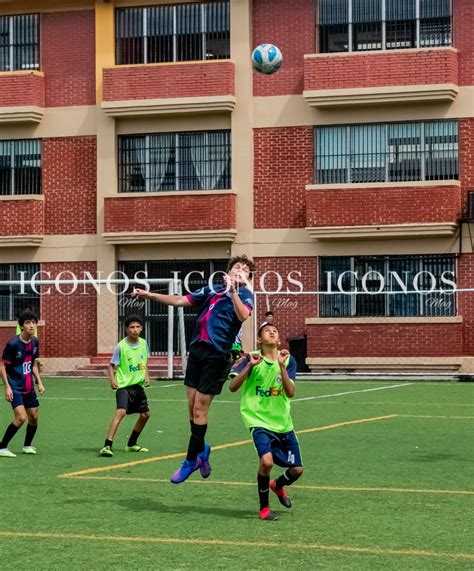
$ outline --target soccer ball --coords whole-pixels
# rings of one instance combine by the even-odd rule
[[[281,66],[283,59],[281,51],[275,45],[269,44],[261,44],[255,48],[252,54],[252,61],[253,67],[257,72],[268,75],[276,72]]]

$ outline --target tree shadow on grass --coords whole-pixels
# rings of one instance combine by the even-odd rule
[[[140,498],[134,499],[130,498],[125,500],[123,499],[118,501],[117,504],[131,511],[150,511],[158,513],[166,513],[183,515],[197,513],[204,515],[223,517],[235,519],[249,518],[256,519],[257,510],[232,509],[221,507],[212,506],[192,505],[179,506],[175,505],[167,505],[154,499],[144,498]]]

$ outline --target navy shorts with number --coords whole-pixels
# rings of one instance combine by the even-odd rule
[[[189,387],[196,389],[200,392],[209,395],[219,395],[225,382],[228,378],[232,365],[232,361],[231,354],[218,351],[208,344],[200,342],[191,345],[186,371],[184,384]]]
[[[297,466],[302,466],[302,460],[298,440],[294,431],[283,433],[278,433],[262,428],[257,427],[250,430],[258,454],[260,458],[267,453],[272,453],[274,463],[279,466],[285,468]]]
[[[125,409],[127,415],[130,414],[148,412],[149,410],[146,394],[142,385],[132,385],[131,386],[120,388],[116,390],[116,397],[117,409]]]
[[[23,393],[12,388],[13,395],[13,399],[11,402],[12,408],[14,409],[19,406],[23,406],[27,409],[39,407],[39,402],[35,391],[33,390],[27,393]]]

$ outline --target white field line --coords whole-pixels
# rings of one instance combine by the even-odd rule
[[[363,393],[391,389],[409,386],[413,385],[415,383],[404,383],[402,384],[392,385],[372,388],[353,391],[350,391],[338,393],[334,393],[309,397],[297,398],[292,400],[292,402],[305,401],[326,398],[340,396],[349,395],[359,393]]]

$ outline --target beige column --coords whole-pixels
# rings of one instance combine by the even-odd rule
[[[231,14],[231,57],[235,64],[235,73],[236,105],[232,114],[231,127],[232,131],[232,188],[237,192],[236,215],[236,226],[238,232],[231,251],[232,255],[246,254],[250,257],[254,256],[253,239],[253,228],[254,222],[253,209],[253,93],[251,56],[252,46],[251,15],[251,0],[230,0]],[[246,351],[253,349],[255,344],[253,336],[253,317],[245,322],[243,334],[243,346]]]
[[[115,246],[108,245],[102,238],[104,230],[104,196],[117,191],[116,140],[116,131],[115,120],[106,116],[100,106],[102,99],[102,68],[114,65],[114,7],[113,3],[96,2],[96,89],[97,165],[97,270],[101,278],[106,278],[116,271],[116,255]],[[102,354],[111,352],[118,339],[118,297],[102,285],[97,303],[97,351]]]

